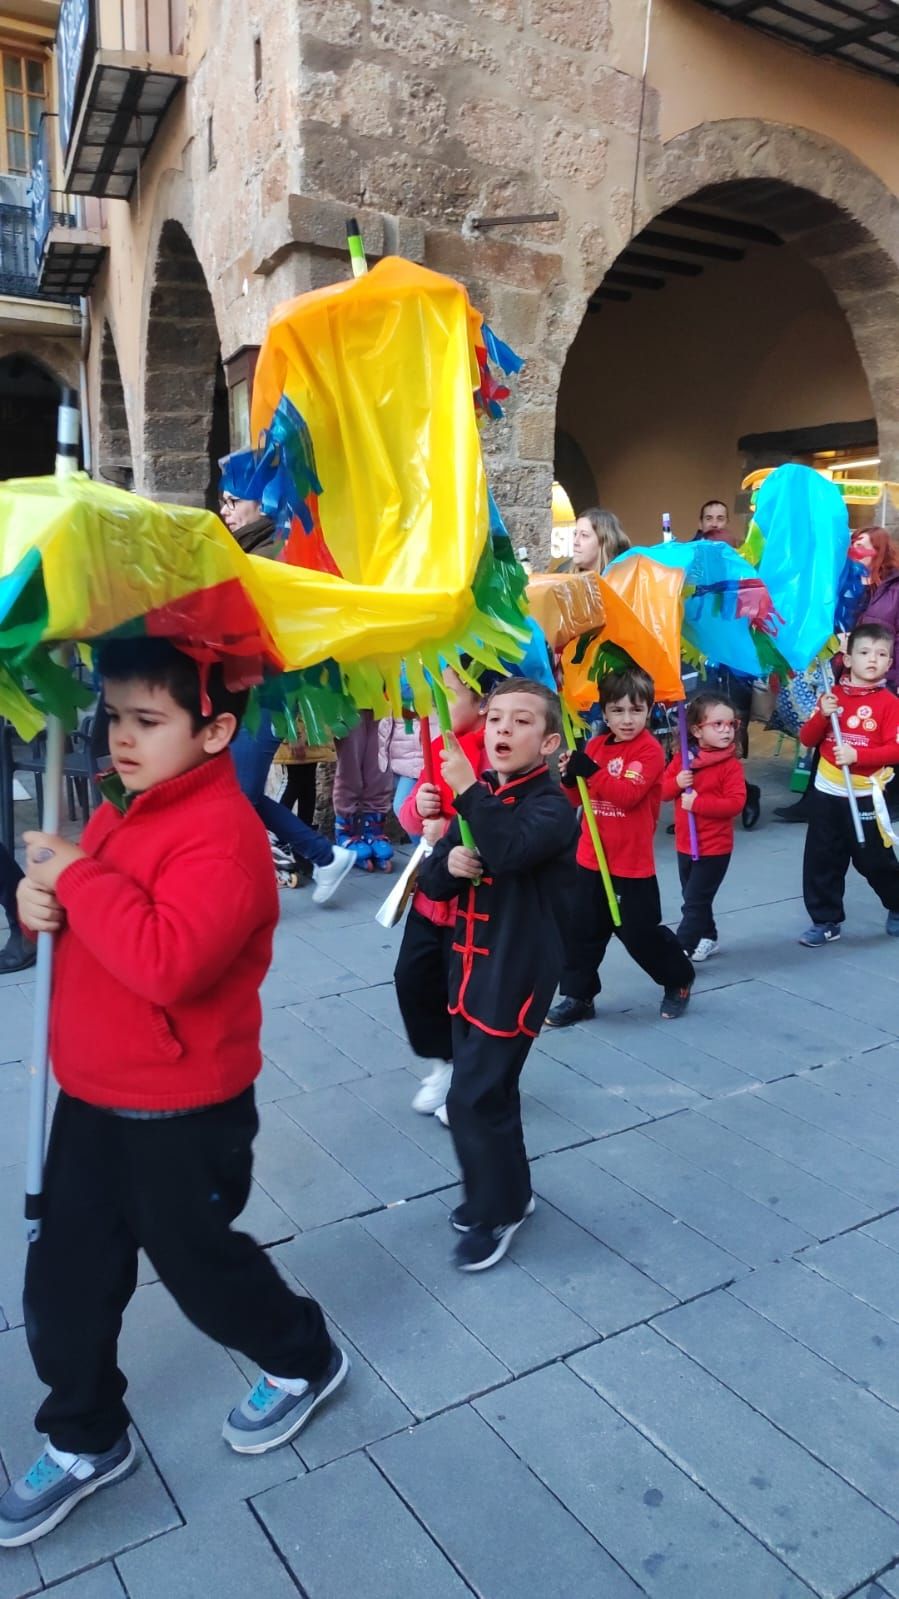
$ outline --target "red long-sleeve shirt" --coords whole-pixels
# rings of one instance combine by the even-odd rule
[[[90,820],[80,843],[88,857],[74,862],[59,877],[56,892],[67,919],[56,943],[50,1046],[55,1076],[66,1093],[95,1105],[116,1109],[183,1110],[228,1100],[248,1087],[260,1070],[261,984],[271,960],[273,932],[278,918],[278,896],[265,829],[239,788],[228,753],[135,797],[124,814],[107,800]]]
[[[655,875],[653,840],[661,802],[661,783],[664,761],[660,746],[651,733],[645,730],[629,742],[616,742],[610,733],[601,734],[588,742],[584,753],[601,768],[585,782],[611,875],[628,878],[645,878]],[[582,821],[576,856],[577,863],[592,870],[599,869],[586,818]],[[573,784],[564,783],[564,792],[575,807],[580,804],[579,789]]]
[[[733,851],[734,837],[733,821],[746,805],[746,784],[742,768],[734,750],[721,753],[723,759],[703,759],[706,754],[716,755],[720,752],[700,752],[696,765],[691,767],[695,797],[692,813],[696,820],[698,845],[701,858],[729,854]],[[682,805],[682,791],[675,780],[682,769],[681,755],[677,753],[665,769],[662,788],[662,799],[675,801],[675,837],[677,850],[682,853],[690,853],[689,814]]]
[[[853,685],[844,679],[834,686],[833,692],[840,706],[840,723],[841,741],[856,748],[857,759],[850,769],[854,775],[869,776],[881,768],[899,761],[899,699],[887,688]],[[800,741],[808,748],[820,745],[822,758],[835,765],[835,746],[830,717],[821,712],[820,705],[800,729]]]
[[[432,901],[421,889],[416,889],[411,908],[439,926],[454,926],[456,917],[456,902]],[[441,815],[447,828],[456,814],[452,790],[443,778],[441,759],[443,740],[440,734],[430,741],[435,784],[440,791]],[[485,771],[487,760],[484,745],[484,728],[482,723],[472,731],[458,737],[458,742],[478,777]],[[429,780],[424,770],[415,786],[400,808],[399,821],[409,834],[422,834],[423,820],[416,807],[417,796],[421,786]]]

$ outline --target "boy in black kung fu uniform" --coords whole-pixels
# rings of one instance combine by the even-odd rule
[[[443,775],[455,794],[455,811],[468,822],[477,849],[464,848],[457,819],[420,870],[420,887],[432,900],[459,898],[449,988],[453,1046],[453,1074],[446,1109],[463,1177],[465,1199],[449,1219],[460,1236],[455,1259],[461,1270],[480,1271],[502,1259],[515,1232],[534,1208],[522,1127],[518,1081],[531,1045],[541,1028],[563,965],[562,919],[572,899],[577,822],[575,814],[548,772],[546,760],[560,745],[561,714],[558,696],[537,682],[510,677],[491,693],[486,716],[485,743],[489,767],[480,783],[465,755],[453,741],[443,757]]]

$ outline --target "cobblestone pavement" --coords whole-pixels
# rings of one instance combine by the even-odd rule
[[[223,1415],[244,1388],[243,1362],[203,1340],[145,1268],[123,1332],[123,1356],[142,1466],[127,1482],[93,1498],[42,1543],[0,1555],[0,1599],[49,1590],[60,1599],[416,1599],[630,1599],[899,1598],[899,946],[883,936],[883,914],[862,885],[851,887],[847,933],[838,947],[808,952],[795,943],[805,921],[798,888],[803,829],[770,822],[739,840],[721,896],[721,953],[701,970],[688,1017],[664,1025],[650,983],[613,948],[598,1020],[563,1033],[543,1033],[525,1071],[523,1103],[538,1209],[499,1268],[474,1279],[453,1271],[447,1213],[456,1192],[449,1134],[408,1108],[416,1078],[390,985],[398,938],[371,919],[390,879],[355,876],[336,905],[317,911],[307,890],[284,895],[275,967],[267,982],[257,1182],[246,1220],[289,1276],[319,1298],[354,1365],[348,1385],[293,1446],[256,1459],[231,1455],[218,1434]],[[31,1418],[39,1396],[20,1321],[22,1164],[31,984],[0,978],[0,1457],[7,1472],[22,1470],[36,1450]],[[785,796],[787,760],[760,765],[767,809]],[[659,835],[666,912],[678,909],[671,839]]]

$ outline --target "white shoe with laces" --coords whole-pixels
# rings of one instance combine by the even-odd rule
[[[436,1113],[445,1103],[452,1077],[452,1064],[441,1060],[431,1061],[431,1069],[422,1082],[412,1101],[412,1108],[421,1114],[431,1115]]]
[[[333,859],[325,865],[314,865],[312,874],[315,885],[312,896],[313,902],[320,905],[328,901],[353,869],[356,863],[356,857],[352,851],[336,844],[333,847]]]
[[[695,963],[701,963],[708,959],[717,953],[718,949],[718,945],[717,941],[709,938],[701,938],[698,943],[690,958]]]

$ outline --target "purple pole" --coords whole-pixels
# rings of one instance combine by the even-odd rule
[[[690,770],[690,760],[685,702],[679,702],[677,711],[680,751],[682,763],[682,768],[685,772]],[[692,811],[688,813],[688,827],[690,842],[691,860],[698,861],[700,857],[696,821]]]

